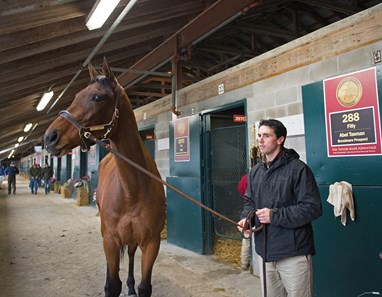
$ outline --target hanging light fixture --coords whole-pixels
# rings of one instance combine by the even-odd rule
[[[37,127],[38,123],[36,123],[28,134],[25,136],[24,141],[26,140],[33,130]]]
[[[36,108],[37,111],[39,111],[43,110],[52,98],[54,94],[54,92],[50,89],[54,86],[52,85],[49,89],[48,91],[45,91]]]
[[[15,151],[14,148],[9,155],[8,158],[9,160],[11,158]]]
[[[86,25],[89,30],[92,30],[100,28],[106,21],[120,1],[121,0],[97,0],[97,1],[93,7],[86,21]]]
[[[29,122],[29,123],[26,124],[24,128],[24,132],[28,132],[32,127],[33,124]]]
[[[19,143],[23,141],[24,137],[25,136],[20,136],[18,139],[18,141]]]

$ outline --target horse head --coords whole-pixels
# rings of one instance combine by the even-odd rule
[[[68,109],[60,112],[58,118],[56,118],[48,128],[44,136],[45,148],[53,154],[57,156],[63,156],[72,149],[80,145],[85,152],[92,143],[86,137],[86,133],[92,133],[96,138],[105,139],[110,137],[119,115],[119,104],[121,93],[123,89],[118,83],[116,78],[110,69],[105,58],[104,58],[102,70],[102,75],[89,63],[88,67],[91,80],[88,85],[76,94],[74,99]]]

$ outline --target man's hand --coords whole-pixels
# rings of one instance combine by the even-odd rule
[[[241,219],[237,224],[240,226],[237,226],[238,230],[242,233],[243,232],[243,228],[245,224],[246,220],[244,217],[243,219]],[[244,232],[245,236],[247,237],[251,235],[251,231],[249,229],[246,229]],[[250,226],[248,225],[247,225],[247,228]]]
[[[244,218],[242,219],[237,223],[239,226],[237,226],[238,229],[241,233],[243,230],[243,229],[246,219]]]
[[[271,209],[267,208],[262,208],[264,209],[258,209],[256,212],[256,214],[260,222],[260,223],[265,224],[269,224],[271,221],[271,216],[272,212]]]

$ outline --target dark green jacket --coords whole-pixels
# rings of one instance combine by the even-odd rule
[[[49,167],[46,167],[42,168],[42,177],[45,179],[49,179],[47,178],[53,177],[53,170],[52,168],[48,166]]]
[[[41,169],[40,169],[36,167],[31,167],[29,171],[29,176],[32,177],[36,178],[40,177],[41,173]]]

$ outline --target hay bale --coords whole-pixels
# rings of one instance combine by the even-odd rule
[[[54,194],[55,193],[60,194],[60,184],[57,182],[56,181],[53,185]]]
[[[165,224],[160,236],[161,238],[161,240],[163,240],[167,239],[167,222],[165,222]]]
[[[90,199],[88,191],[83,187],[79,187],[78,189],[77,187],[77,195],[76,206],[88,206],[90,203]]]
[[[220,237],[216,237],[215,239],[214,246],[214,253],[219,259],[236,267],[239,268],[241,267],[241,241],[224,238]]]
[[[71,189],[63,186],[61,186],[61,197],[64,198],[70,198],[72,196]]]

